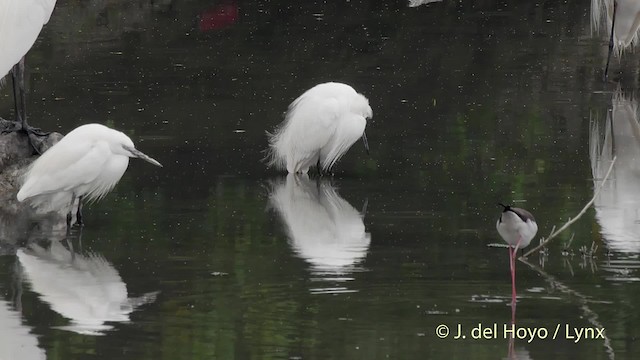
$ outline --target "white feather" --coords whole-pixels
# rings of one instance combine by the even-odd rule
[[[0,77],[4,77],[11,69],[29,50],[35,42],[44,24],[48,22],[57,0],[0,0]]]
[[[130,138],[123,133],[99,124],[87,124],[73,130],[36,160],[25,173],[24,182],[17,195],[19,201],[27,201],[40,210],[68,209],[71,205],[72,199],[82,196],[89,200],[97,200],[103,197],[114,187],[124,174],[129,162],[129,157],[140,157],[150,162],[160,166],[156,161],[135,150],[133,143]]]
[[[619,55],[627,48],[638,44],[640,29],[640,1],[636,0],[616,0],[617,4],[614,33],[614,49]],[[592,29],[593,31],[606,33],[609,37],[610,35],[614,12],[614,0],[592,0],[591,7]]]
[[[372,111],[367,99],[349,86],[341,83],[330,82],[317,85],[308,90],[290,104],[284,121],[276,130],[274,134],[269,134],[269,164],[279,169],[286,169],[291,173],[306,173],[311,166],[315,166],[319,159],[323,170],[329,170],[363,134],[366,126],[366,119],[372,117]]]
[[[537,224],[534,220],[528,219],[524,221],[512,211],[506,211],[501,213],[501,215],[496,224],[496,228],[503,239],[512,247],[518,246],[518,250],[527,247],[537,232],[538,228]]]

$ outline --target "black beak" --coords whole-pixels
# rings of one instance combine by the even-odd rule
[[[363,132],[362,138],[367,155],[370,155],[370,153],[368,141],[366,136],[366,132]]]
[[[505,205],[501,203],[498,203],[496,204],[503,207],[503,211],[507,211],[510,207],[509,205]]]

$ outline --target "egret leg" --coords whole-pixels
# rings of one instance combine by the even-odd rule
[[[71,230],[72,212],[73,208],[75,204],[75,201],[76,197],[74,193],[72,196],[71,202],[69,206],[69,212],[68,212],[66,217],[67,227],[67,236],[69,235]]]
[[[614,29],[616,17],[617,9],[617,0],[614,0],[613,5],[613,10],[612,23],[610,37],[609,45],[608,50],[608,54],[607,61],[604,73],[604,77],[603,81],[607,81],[608,77],[608,72],[610,61],[612,54],[614,46]]]
[[[49,134],[44,132],[37,128],[30,127],[27,122],[26,107],[26,93],[24,81],[24,57],[11,69],[13,87],[14,103],[16,118],[13,128],[3,130],[2,133],[16,132],[19,131],[27,134],[29,144],[33,148],[36,153],[40,154],[39,150],[33,143],[29,135],[32,134],[38,136],[45,136]]]
[[[76,217],[77,223],[81,228],[84,224],[84,223],[82,219],[83,218],[82,213],[82,204],[83,196],[79,196],[78,201],[78,205]]]

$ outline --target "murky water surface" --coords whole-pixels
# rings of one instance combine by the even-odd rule
[[[0,359],[474,359],[633,358],[640,350],[640,258],[640,143],[638,139],[638,57],[633,51],[612,62],[612,81],[600,81],[606,54],[606,33],[591,34],[589,1],[512,1],[436,2],[411,8],[407,2],[274,2],[182,0],[61,1],[28,58],[29,116],[34,125],[64,133],[85,122],[103,123],[126,132],[141,150],[162,162],[164,169],[134,160],[112,194],[85,209],[86,227],[66,238],[60,223],[48,218],[39,223],[3,219],[0,260]],[[287,177],[267,169],[261,161],[267,143],[265,133],[281,121],[288,104],[307,88],[330,79],[349,83],[369,98],[375,115],[367,127],[371,156],[357,142],[328,179]],[[575,216],[591,198],[615,155],[617,162],[594,207],[551,244],[547,256],[534,255],[517,267],[519,297],[515,315],[509,305],[511,290],[507,249],[487,246],[501,241],[495,229],[499,201],[515,203],[535,213],[542,237]],[[12,98],[5,88],[0,99],[2,117],[11,117]],[[504,337],[513,315],[519,332],[514,342]],[[592,256],[579,249],[598,247]]]

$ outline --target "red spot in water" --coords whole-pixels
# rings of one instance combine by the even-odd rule
[[[205,11],[200,14],[199,29],[202,32],[226,28],[236,23],[239,16],[239,12],[237,4],[234,3],[230,4],[225,4],[216,6]]]

